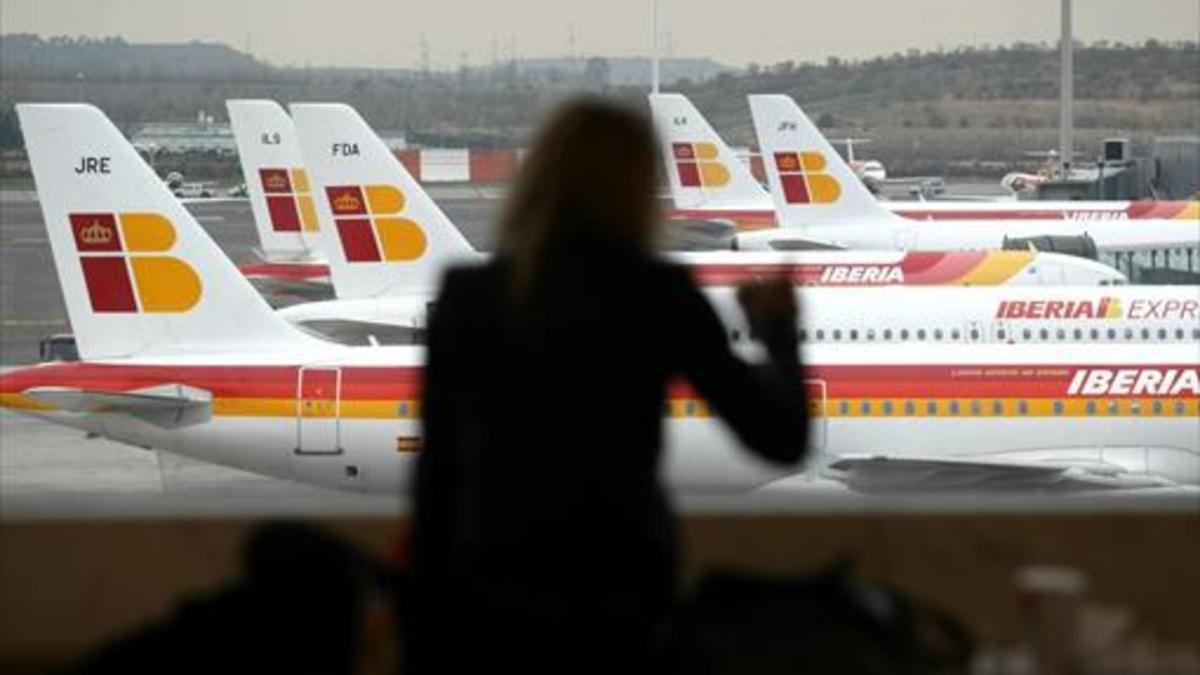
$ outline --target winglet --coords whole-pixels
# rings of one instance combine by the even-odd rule
[[[259,235],[263,259],[272,263],[323,258],[316,249],[318,222],[309,178],[303,164],[294,124],[279,104],[270,100],[228,100],[226,104],[256,227]]]
[[[290,106],[305,163],[310,170],[321,221],[332,225],[322,228],[322,241],[329,258],[331,277],[338,297],[346,299],[433,292],[444,266],[455,260],[475,257],[472,247],[404,166],[354,109],[344,104],[294,104]]]
[[[658,131],[663,152],[663,159],[676,209],[770,209],[770,197],[744,164],[726,144],[686,96],[679,94],[649,94],[649,100],[653,119]]]
[[[79,104],[23,104],[16,106],[56,266],[81,358],[90,359],[131,356],[135,354],[196,353],[313,342],[276,315],[106,116],[94,106]]]
[[[786,95],[750,95],[749,100],[771,192],[781,224],[785,226],[873,221],[893,221],[899,218],[883,208],[846,163],[794,101]]]

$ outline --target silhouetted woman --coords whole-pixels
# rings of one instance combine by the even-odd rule
[[[796,352],[795,307],[790,287],[781,282],[744,288],[738,297],[771,358],[753,367],[731,354],[723,327],[684,269],[657,256],[656,148],[652,130],[641,116],[612,104],[589,100],[566,105],[543,130],[525,161],[501,225],[498,254],[486,264],[449,271],[430,321],[423,413],[425,442],[416,473],[413,545],[413,605],[406,619],[409,668],[421,673],[462,671],[481,664],[490,672],[603,672],[619,675],[652,667],[651,656],[675,592],[677,555],[675,527],[659,476],[665,392],[673,377],[689,381],[755,454],[777,462],[797,462],[804,453],[806,427]]]

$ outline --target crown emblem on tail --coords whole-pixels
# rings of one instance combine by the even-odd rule
[[[286,190],[288,186],[286,179],[279,174],[269,174],[264,180],[266,188],[270,190]]]
[[[104,225],[98,220],[93,220],[92,223],[80,229],[80,238],[83,243],[92,245],[109,243],[114,240],[115,233],[112,227]]]
[[[343,193],[333,200],[334,209],[339,212],[356,211],[361,209],[362,204],[360,199],[352,194],[348,193]]]

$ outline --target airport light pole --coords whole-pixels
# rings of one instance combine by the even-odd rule
[[[660,90],[660,73],[659,50],[659,6],[660,0],[651,0],[652,8],[652,17],[651,21],[652,27],[652,49],[651,64],[652,68],[651,77],[652,93],[658,94]]]
[[[1061,0],[1060,72],[1059,150],[1060,170],[1060,179],[1065,180],[1068,176],[1073,157],[1073,47],[1071,7],[1073,0]]]

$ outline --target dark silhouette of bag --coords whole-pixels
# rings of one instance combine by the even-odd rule
[[[850,564],[842,561],[813,576],[767,577],[741,572],[717,572],[704,578],[681,615],[680,632],[684,672],[700,675],[750,675],[788,673],[855,675],[902,675],[967,673],[975,643],[961,623],[946,613],[924,605],[896,591],[852,578]]]

